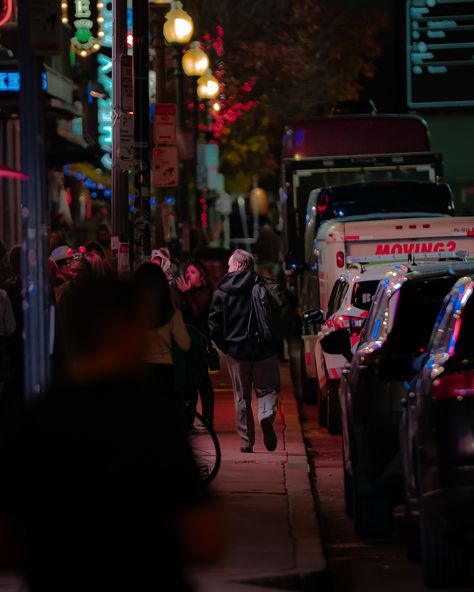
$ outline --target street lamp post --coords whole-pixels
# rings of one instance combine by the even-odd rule
[[[192,19],[188,13],[184,11],[182,3],[177,0],[172,0],[169,12],[165,16],[166,20],[163,29],[164,37],[167,43],[176,48],[176,67],[175,71],[178,124],[179,129],[183,132],[185,121],[184,72],[182,62],[182,47],[187,44],[191,40],[194,30],[194,24]],[[186,183],[184,163],[180,161],[179,166],[179,181],[177,210],[179,220],[186,225],[188,216]]]
[[[166,103],[166,46],[163,28],[165,23],[165,16],[168,12],[171,0],[152,0],[150,3],[150,24],[152,35],[152,43],[155,53],[154,61],[155,81],[155,104]],[[164,199],[164,193],[162,188],[155,187],[157,201],[157,205],[155,219],[155,242],[158,247],[165,245],[165,236],[162,217],[162,206]],[[156,149],[154,141],[153,144]]]
[[[208,71],[210,63],[209,58],[205,52],[200,47],[200,43],[197,41],[191,43],[190,49],[183,55],[182,63],[184,72],[187,76],[197,78],[201,77]],[[198,181],[199,177],[198,164],[199,121],[199,101],[197,84],[193,84],[193,154],[195,178],[195,201],[194,206],[196,217],[196,223],[199,219],[199,198]]]

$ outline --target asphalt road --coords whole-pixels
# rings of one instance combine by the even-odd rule
[[[352,529],[352,522],[344,514],[344,499],[341,454],[341,438],[337,436],[330,436],[325,429],[319,427],[317,420],[317,406],[304,405],[305,421],[305,434],[312,451],[316,473],[316,485],[320,511],[320,518],[324,543],[332,576],[334,592],[351,592],[355,591],[374,592],[420,592],[428,590],[422,583],[422,571],[420,565],[412,563],[406,558],[403,508],[398,509],[395,522],[395,534],[391,539],[364,541],[355,536]],[[474,590],[474,584],[468,588],[457,588],[456,592],[465,592]],[[455,592],[444,588],[441,592]]]

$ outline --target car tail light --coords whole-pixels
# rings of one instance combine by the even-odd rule
[[[336,263],[338,268],[343,268],[345,263],[345,256],[344,252],[340,251],[338,251],[336,255]]]
[[[465,397],[474,397],[474,372],[470,370],[469,372],[465,372],[442,376],[438,378],[433,382],[432,389],[432,396],[434,400],[443,399],[456,399],[461,400]]]

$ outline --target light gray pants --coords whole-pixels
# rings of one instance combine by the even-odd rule
[[[265,419],[275,420],[280,389],[280,381],[278,355],[259,361],[241,361],[228,356],[227,363],[233,387],[235,402],[237,431],[241,438],[243,446],[255,446],[255,424],[252,409],[252,389],[254,389],[258,400],[258,416],[259,422]]]

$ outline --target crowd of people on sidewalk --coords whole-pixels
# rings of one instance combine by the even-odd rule
[[[214,291],[206,268],[200,260],[188,259],[180,275],[166,248],[153,251],[150,262],[141,265],[128,280],[118,278],[112,271],[108,237],[102,228],[100,239],[75,249],[54,235],[49,260],[49,287],[54,337],[51,350],[53,378],[50,390],[29,407],[20,403],[13,412],[1,408],[8,395],[21,402],[23,366],[22,349],[22,296],[25,285],[21,276],[19,246],[10,251],[0,295],[0,552],[6,547],[12,563],[25,574],[31,592],[150,590],[189,591],[184,568],[187,561],[209,561],[217,556],[222,546],[222,533],[217,506],[202,482],[187,439],[188,429],[199,430],[194,420],[199,398],[205,423],[214,426],[214,392],[209,373],[214,343],[226,356],[235,397],[237,430],[241,440],[241,453],[253,453],[255,442],[255,423],[252,410],[252,390],[258,398],[258,417],[267,450],[277,449],[277,438],[273,428],[279,397],[279,358],[283,337],[277,332],[269,337],[261,331],[262,318],[271,324],[255,290],[265,289],[264,280],[256,272],[252,254],[237,249],[228,260],[228,272]]]

